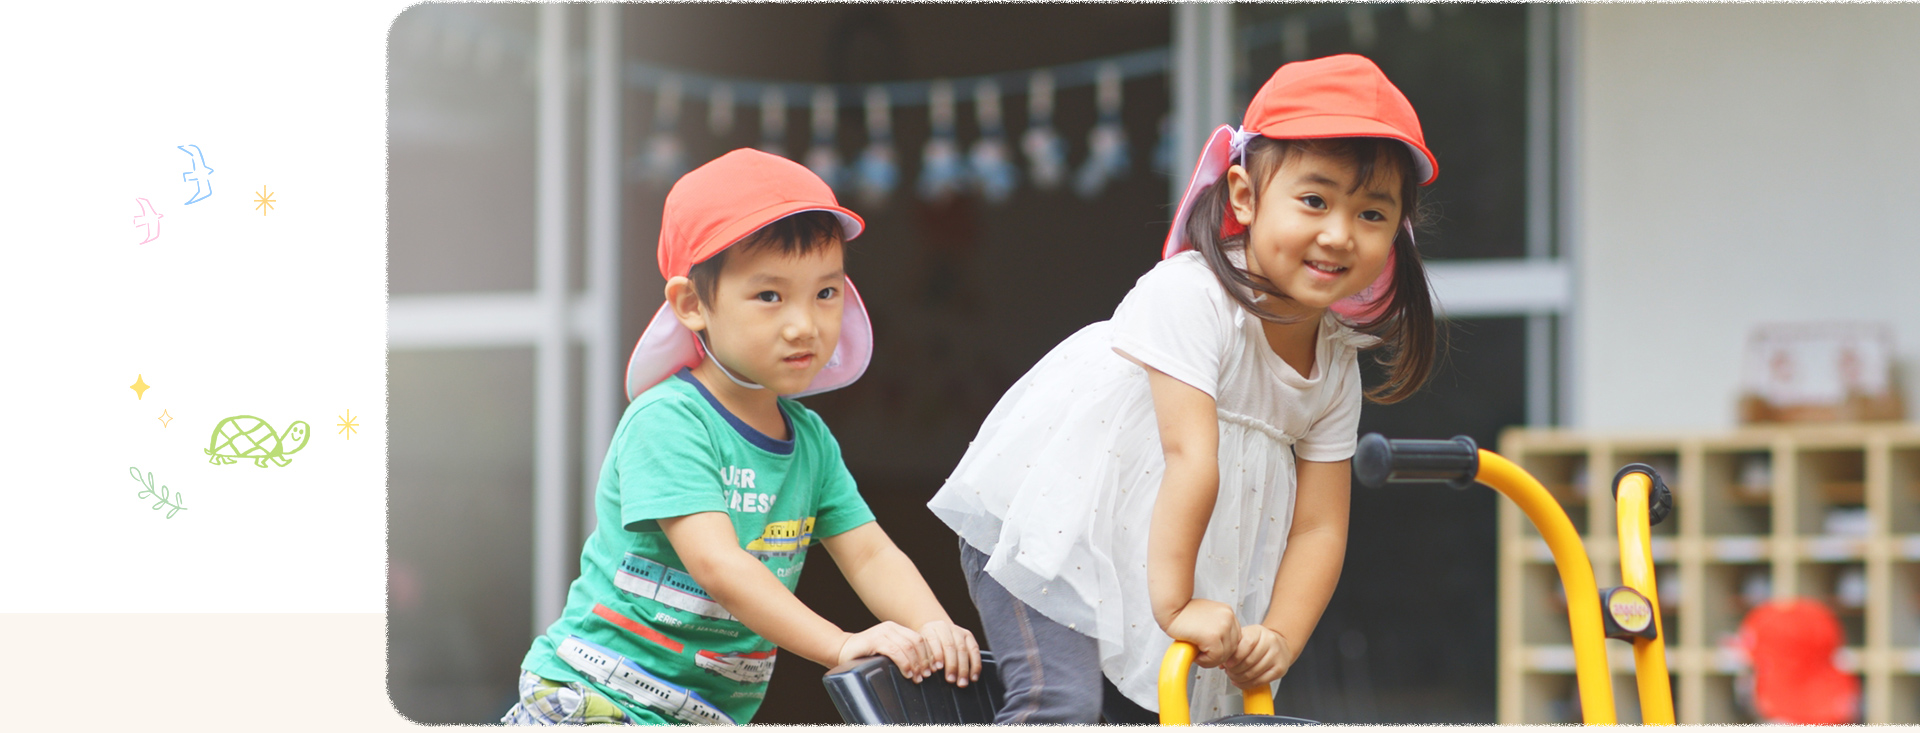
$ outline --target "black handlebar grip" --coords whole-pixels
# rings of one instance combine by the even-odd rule
[[[1457,436],[1450,440],[1390,440],[1377,433],[1371,433],[1361,438],[1354,459],[1354,473],[1363,485],[1376,489],[1387,483],[1443,481],[1455,489],[1463,489],[1473,484],[1478,471],[1478,447],[1468,436]]]
[[[1618,488],[1622,480],[1631,473],[1644,473],[1649,477],[1651,485],[1648,498],[1649,526],[1657,526],[1669,516],[1673,509],[1672,493],[1659,474],[1651,467],[1642,463],[1633,463],[1623,467],[1616,475],[1612,484],[1614,496],[1617,500]]]

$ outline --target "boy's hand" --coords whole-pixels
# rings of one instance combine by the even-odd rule
[[[1194,644],[1198,652],[1195,663],[1206,668],[1218,667],[1230,659],[1241,644],[1241,630],[1231,608],[1219,602],[1194,597],[1172,618],[1165,630],[1173,639]]]
[[[1289,670],[1292,657],[1291,646],[1281,634],[1263,625],[1248,625],[1241,629],[1238,646],[1234,654],[1223,666],[1233,684],[1243,690],[1266,685],[1284,676]]]
[[[931,673],[933,656],[926,641],[920,634],[891,621],[884,621],[864,631],[849,635],[842,645],[837,664],[843,664],[862,657],[882,655],[893,661],[905,677],[918,682]]]
[[[978,644],[971,632],[946,620],[937,620],[921,626],[920,633],[931,649],[933,670],[944,670],[947,682],[963,688],[977,680],[981,664]]]

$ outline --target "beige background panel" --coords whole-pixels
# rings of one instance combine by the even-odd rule
[[[395,712],[385,692],[385,617],[380,614],[0,614],[0,638],[6,638],[6,664],[0,665],[0,685],[16,694],[0,728],[17,732],[121,730],[172,731],[380,732],[421,729]]]

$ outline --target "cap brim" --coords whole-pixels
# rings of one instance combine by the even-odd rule
[[[1379,137],[1397,140],[1410,147],[1419,185],[1429,185],[1437,176],[1437,162],[1430,151],[1421,143],[1393,127],[1372,118],[1342,115],[1314,115],[1281,121],[1259,130],[1261,135],[1272,138],[1311,139],[1346,137]]]
[[[626,391],[630,401],[684,367],[698,366],[702,357],[697,338],[678,321],[668,304],[662,304],[639,339],[631,355],[626,373]],[[862,300],[852,282],[848,280],[839,341],[834,352],[806,389],[786,397],[798,398],[838,389],[857,381],[865,372],[871,360],[873,347],[871,322]]]
[[[843,207],[807,201],[784,201],[744,215],[717,231],[695,249],[697,254],[688,264],[698,264],[767,226],[783,218],[808,211],[825,211],[833,214],[840,223],[842,230],[842,241],[851,241],[864,231],[864,222],[857,214]],[[662,273],[666,278],[686,273]]]
[[[1332,115],[1322,115],[1285,121],[1259,131],[1263,136],[1276,138],[1307,139],[1342,137],[1380,137],[1398,140],[1409,147],[1420,185],[1430,184],[1437,175],[1437,165],[1431,153],[1420,143],[1384,124],[1368,118]],[[1203,147],[1163,245],[1163,260],[1190,248],[1185,239],[1185,227],[1198,196],[1231,166],[1233,126],[1223,125],[1215,129]]]

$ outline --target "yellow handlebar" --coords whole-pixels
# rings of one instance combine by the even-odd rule
[[[1161,725],[1191,725],[1187,694],[1187,683],[1190,667],[1197,654],[1196,648],[1190,643],[1176,640],[1166,652],[1160,670],[1158,686]],[[1262,685],[1249,689],[1243,689],[1244,701],[1243,705],[1245,714],[1270,715],[1275,713],[1269,685]]]
[[[1528,516],[1550,548],[1567,597],[1571,635],[1576,661],[1576,676],[1584,724],[1591,725],[1614,725],[1617,721],[1604,641],[1605,635],[1600,614],[1601,605],[1591,563],[1577,532],[1559,504],[1538,481],[1524,470],[1498,454],[1483,449],[1478,451],[1479,467],[1475,479],[1507,496]]]
[[[1661,618],[1651,550],[1649,500],[1653,483],[1648,474],[1635,471],[1620,476],[1615,487],[1617,530],[1620,546],[1623,584],[1646,597],[1651,606],[1655,635],[1653,639],[1633,638],[1636,677],[1643,723],[1650,725],[1675,725],[1675,719],[1664,647],[1665,632]]]

